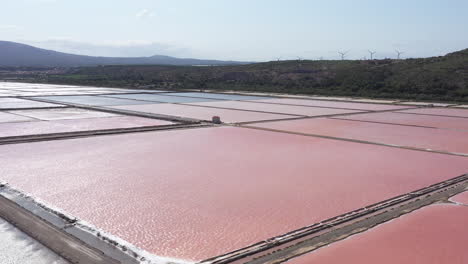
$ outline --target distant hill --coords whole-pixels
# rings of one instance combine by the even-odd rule
[[[397,60],[391,59],[379,60],[309,61],[311,60],[277,61],[244,65],[213,67],[149,66],[114,66],[73,68],[62,74],[48,74],[34,80],[44,82],[127,87],[137,87],[141,85],[147,85],[169,89],[199,89],[230,90],[328,95],[333,96],[356,96],[380,98],[390,98],[411,99],[435,101],[451,101],[468,102],[468,49],[437,57]]]
[[[64,69],[58,72],[43,70],[36,73],[37,69],[3,69],[3,74],[0,66],[0,78],[32,81],[36,82],[123,87],[151,87],[167,89],[199,89],[273,92],[295,94],[311,94],[335,96],[347,96],[417,100],[460,102],[468,102],[468,49],[437,57],[397,60],[393,59],[375,60],[322,60],[318,61],[304,60],[275,61],[242,65],[234,65],[214,67],[203,67],[160,65],[117,65],[94,67],[80,67]]]
[[[202,65],[230,65],[247,64],[244,62],[209,60],[205,60],[186,58],[177,58],[168,56],[158,55],[147,57],[136,57],[132,58],[124,57],[96,57],[70,54],[43,49],[19,43],[6,41],[0,41],[0,66],[7,67],[22,67],[26,66],[35,67],[68,67],[87,66],[110,65]]]

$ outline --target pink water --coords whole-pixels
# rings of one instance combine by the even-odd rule
[[[338,118],[342,119],[357,120],[363,121],[380,122],[397,124],[423,126],[442,128],[465,130],[468,130],[468,119],[466,119],[455,117],[435,116],[423,115],[419,115],[405,114],[397,112],[384,112],[382,113],[370,113],[360,114],[349,116],[343,116]]]
[[[116,106],[112,107],[112,108],[128,110],[149,113],[168,115],[203,120],[211,121],[213,116],[220,116],[222,122],[230,123],[245,122],[268,120],[291,118],[293,116],[287,115],[253,112],[222,109],[174,104],[149,104],[147,105],[138,105]]]
[[[311,106],[328,107],[335,108],[354,109],[375,111],[386,110],[394,110],[410,108],[409,106],[402,106],[386,104],[381,104],[359,103],[348,102],[326,101],[314,100],[300,99],[278,98],[277,99],[259,100],[252,100],[252,102],[257,102],[272,103],[294,105]]]
[[[338,242],[287,262],[293,264],[341,264],[345,263],[356,264],[443,264],[468,264],[468,229],[466,225],[468,217],[468,207],[448,205],[434,205],[403,216],[390,222],[383,224],[363,233]]]
[[[302,116],[315,116],[330,115],[350,113],[361,112],[358,110],[349,110],[333,108],[325,108],[302,106],[285,105],[277,104],[254,103],[252,102],[230,101],[222,101],[218,102],[213,102],[191,103],[191,105],[195,105],[204,106],[226,108],[245,110],[270,112],[274,113],[295,115]]]
[[[450,198],[450,200],[460,203],[468,205],[468,191],[466,191]]]
[[[8,111],[11,113],[23,116],[31,117],[36,119],[45,120],[55,120],[72,119],[91,118],[110,117],[114,117],[118,115],[109,113],[76,108],[55,108],[53,109],[42,109],[22,110]]]
[[[200,260],[230,251],[394,196],[412,191],[468,172],[468,158],[309,137],[233,127],[220,127],[184,130],[152,132],[0,146],[0,178],[107,231],[158,255],[193,260]]]
[[[358,140],[409,147],[468,154],[468,137],[465,131],[446,130],[430,128],[415,127],[395,125],[364,122],[345,120],[322,118],[316,118],[314,119],[308,119],[285,121],[271,122],[255,124],[253,126],[257,127],[320,135],[349,139]]]
[[[140,127],[151,126],[168,125],[173,123],[167,121],[135,117],[121,116],[116,117],[94,118],[64,120],[42,121],[19,122],[15,123],[0,123],[0,137],[22,136],[29,135],[72,132],[96,130],[109,129],[123,128]]]
[[[421,108],[417,109],[414,109],[401,111],[401,112],[408,113],[424,114],[431,115],[441,115],[445,116],[464,117],[468,117],[468,109],[459,109],[439,108]]]

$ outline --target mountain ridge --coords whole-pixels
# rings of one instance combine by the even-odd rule
[[[88,66],[111,65],[199,65],[205,66],[212,65],[235,65],[248,64],[249,62],[228,61],[216,60],[208,60],[188,58],[179,58],[163,55],[155,55],[147,57],[109,57],[95,56],[79,55],[38,48],[33,46],[15,42],[7,41],[0,41],[0,66],[7,67],[21,67],[32,66],[55,67],[71,67]]]

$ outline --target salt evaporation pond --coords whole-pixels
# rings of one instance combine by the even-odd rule
[[[451,129],[468,130],[468,119],[466,119],[455,117],[441,116],[419,115],[408,114],[396,112],[384,112],[380,113],[371,113],[359,114],[348,116],[343,116],[339,119],[344,119],[361,121],[372,122],[377,122],[397,124],[405,125],[422,126],[440,128]]]
[[[448,205],[434,205],[422,209],[376,227],[363,233],[335,243],[307,254],[288,261],[289,264],[310,264],[314,263],[327,264],[357,263],[364,264],[370,263],[389,264],[413,264],[417,263],[432,264],[448,263],[453,264],[463,264],[468,263],[468,230],[466,226],[468,215],[468,207]]]
[[[328,107],[332,108],[353,109],[373,111],[392,110],[406,109],[411,107],[407,106],[384,104],[357,103],[349,102],[326,101],[303,99],[276,98],[273,99],[263,100],[253,100],[252,102],[274,103],[278,104],[297,105],[317,107]]]
[[[12,185],[126,240],[148,251],[161,256],[198,261],[234,250],[340,214],[464,174],[468,171],[467,158],[463,157],[416,151],[242,128],[220,127],[117,135],[0,146],[0,177]]]
[[[334,137],[354,140],[358,140],[384,144],[427,149],[457,153],[468,154],[468,137],[466,131],[444,130],[440,129],[416,127],[386,124],[364,122],[338,119],[319,118],[307,119],[282,121],[254,124],[255,127],[282,130],[292,132],[318,135]]]

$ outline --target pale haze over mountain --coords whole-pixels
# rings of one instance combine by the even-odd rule
[[[96,44],[70,40],[64,39],[50,39],[52,40],[40,41],[32,41],[24,40],[19,42],[41,48],[54,50],[62,52],[81,55],[115,57],[142,57],[151,56],[155,54],[163,54],[168,56],[181,57],[190,57],[196,55],[188,48],[184,48],[166,44],[141,41],[133,41],[110,43],[106,43]]]
[[[147,57],[113,57],[91,56],[87,56],[72,54],[58,52],[51,50],[42,49],[19,43],[4,41],[0,41],[0,66],[8,66],[12,67],[23,66],[38,66],[61,67],[87,66],[106,65],[153,65],[157,64],[162,65],[220,65],[243,64],[239,62],[212,60],[205,60],[186,58],[178,58],[161,55],[155,55]]]

